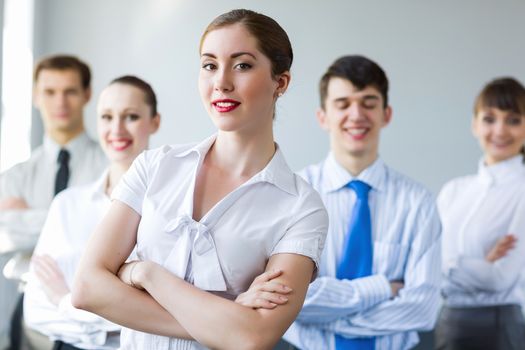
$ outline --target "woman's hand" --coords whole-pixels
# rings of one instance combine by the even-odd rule
[[[499,259],[503,258],[510,250],[514,248],[516,243],[517,239],[514,235],[508,234],[498,240],[493,248],[489,252],[484,259],[492,263]]]
[[[118,272],[118,276],[122,282],[131,286],[138,289],[143,290],[144,288],[138,278],[137,270],[136,268],[143,262],[138,260],[134,260],[136,261],[127,262],[123,264],[120,268]]]
[[[58,306],[62,298],[70,292],[70,290],[66,283],[65,278],[62,272],[54,259],[47,255],[33,255],[32,261],[34,272],[42,287],[47,297],[54,305]]]
[[[235,302],[244,306],[256,309],[262,308],[267,309],[272,309],[279,305],[285,304],[288,300],[286,294],[290,293],[292,289],[280,283],[271,281],[282,274],[282,270],[269,270],[256,277],[247,291],[241,294],[236,298]]]

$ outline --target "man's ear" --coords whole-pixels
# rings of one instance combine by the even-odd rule
[[[84,95],[85,103],[83,104],[87,104],[90,100],[91,99],[92,93],[91,87],[89,87],[84,90]]]
[[[391,122],[392,118],[393,111],[391,106],[387,106],[384,111],[384,114],[383,127],[388,125]]]
[[[319,107],[316,111],[316,118],[321,128],[325,130],[325,131],[329,131],[329,127],[328,123],[327,116],[326,112],[323,107]]]

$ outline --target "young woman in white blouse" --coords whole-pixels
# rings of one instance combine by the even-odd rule
[[[70,299],[70,289],[73,283],[73,276],[87,241],[89,237],[108,209],[110,204],[109,196],[121,177],[140,153],[148,147],[150,135],[157,131],[160,121],[155,93],[149,84],[134,76],[123,76],[112,81],[102,92],[99,98],[97,108],[97,126],[99,142],[110,162],[109,167],[95,183],[66,190],[57,195],[52,203],[44,226],[32,259],[30,279],[25,291],[24,306],[24,318],[28,327],[47,336],[54,341],[54,349],[60,350],[75,349],[115,349],[119,347],[119,335],[120,327],[96,315],[72,307]]]
[[[218,349],[267,349],[274,345],[292,322],[301,308],[309,282],[313,279],[327,230],[327,215],[319,195],[304,181],[290,170],[273,136],[273,120],[276,101],[287,89],[291,77],[292,49],[286,33],[272,18],[247,10],[233,10],[214,19],[201,38],[199,90],[205,108],[218,130],[217,134],[196,145],[167,146],[143,153],[135,162],[113,193],[113,202],[107,215],[97,229],[82,260],[73,293],[73,305],[99,314],[130,329],[122,330],[121,344],[124,349],[201,349],[207,347]],[[256,276],[270,270],[282,271],[273,283],[281,283],[292,289],[285,304],[275,308],[249,308],[232,301],[240,294],[246,291]],[[135,245],[139,261],[123,264]]]
[[[504,350],[523,349],[525,342],[525,324],[520,305],[524,299],[524,292],[520,284],[520,276],[525,267],[525,156],[524,152],[525,134],[525,88],[513,78],[501,78],[492,81],[482,90],[475,103],[472,130],[484,153],[477,174],[454,179],[445,185],[438,198],[438,206],[443,224],[442,249],[444,278],[443,291],[445,302],[436,333],[436,349],[479,349]]]

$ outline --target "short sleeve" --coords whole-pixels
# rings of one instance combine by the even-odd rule
[[[148,151],[144,151],[135,159],[131,166],[121,179],[120,181],[113,191],[111,196],[112,200],[117,200],[127,205],[140,215],[142,215],[142,206],[146,191],[147,190],[149,166],[148,161]]]
[[[287,230],[283,237],[277,243],[271,253],[271,255],[282,253],[291,253],[298,254],[309,257],[314,261],[316,268],[312,281],[316,277],[324,244],[326,238],[328,227],[328,215],[320,197],[313,189],[309,188],[294,210]],[[303,184],[306,188],[306,183]]]

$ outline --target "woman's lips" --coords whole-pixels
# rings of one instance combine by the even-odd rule
[[[225,113],[230,112],[237,108],[241,103],[237,101],[229,99],[223,99],[219,100],[216,100],[212,101],[212,105],[217,111],[221,113]]]
[[[129,147],[132,143],[132,141],[130,140],[114,140],[109,142],[114,150],[118,151],[122,151]]]

